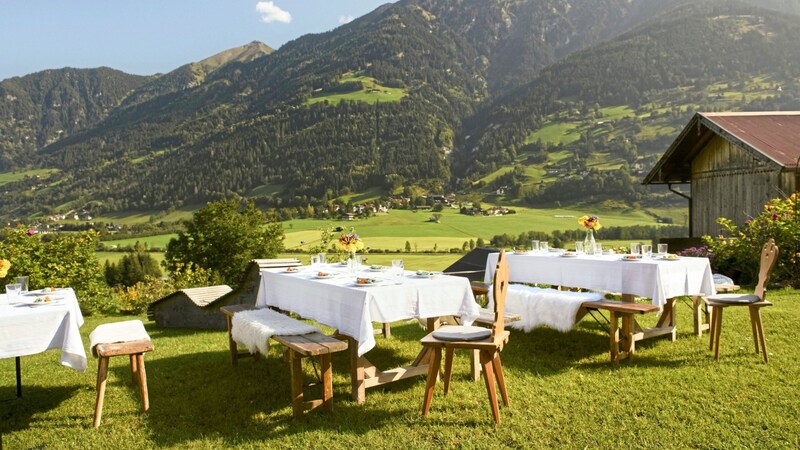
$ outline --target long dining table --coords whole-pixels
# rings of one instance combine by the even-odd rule
[[[637,296],[651,299],[652,304],[662,308],[662,313],[655,327],[643,329],[636,323],[637,340],[669,334],[673,341],[676,337],[675,314],[675,298],[685,296],[693,297],[693,311],[696,331],[700,316],[700,296],[716,294],[710,263],[707,258],[675,257],[630,258],[619,254],[590,255],[554,251],[550,252],[530,252],[508,255],[509,275],[511,282],[528,283],[620,293],[623,301],[633,302]],[[487,259],[485,277],[487,284],[492,279],[499,253],[490,253]]]
[[[6,294],[0,295],[0,358],[16,358],[17,397],[22,397],[22,392],[20,358],[53,349],[61,349],[60,363],[77,371],[84,371],[87,366],[87,358],[79,329],[84,322],[76,296],[71,287],[62,289],[33,291],[22,294],[14,301],[9,302]]]
[[[476,302],[468,279],[440,274],[417,276],[414,272],[404,271],[401,277],[393,277],[389,271],[371,271],[367,268],[355,274],[349,273],[346,267],[335,264],[328,264],[319,268],[301,267],[295,271],[284,269],[271,269],[262,271],[256,307],[276,307],[335,329],[336,334],[348,340],[351,365],[352,398],[359,403],[364,403],[368,388],[427,373],[429,356],[423,348],[411,365],[388,370],[379,370],[365,357],[376,345],[373,322],[386,323],[409,319],[426,319],[428,331],[438,327],[440,316],[460,316],[463,322],[470,323],[479,316],[479,306]],[[361,285],[356,282],[357,277],[374,279],[374,285]],[[328,276],[319,277],[320,271]]]

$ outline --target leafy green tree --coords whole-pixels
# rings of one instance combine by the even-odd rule
[[[240,280],[249,261],[253,259],[275,257],[283,248],[283,231],[281,223],[265,223],[264,214],[250,202],[242,202],[235,200],[224,200],[210,203],[205,207],[195,212],[191,221],[185,221],[186,231],[178,233],[178,237],[171,240],[166,249],[164,265],[170,272],[174,272],[177,268],[192,263],[198,268],[210,270],[214,281],[235,286]]]
[[[126,286],[132,286],[137,283],[145,281],[146,277],[158,278],[162,276],[162,272],[156,259],[148,253],[146,245],[137,241],[133,248],[125,255],[121,259],[119,264],[106,263],[105,272],[106,282],[111,286],[121,285]]]

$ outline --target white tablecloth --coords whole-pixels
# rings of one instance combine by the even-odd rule
[[[54,300],[51,304],[46,304],[39,306],[27,306],[36,298],[32,296],[22,296],[18,299],[20,303],[9,304],[5,294],[0,295],[0,358],[5,358],[37,354],[49,349],[61,349],[61,364],[83,372],[87,365],[87,358],[79,330],[84,322],[74,291],[68,287],[49,294]]]
[[[430,279],[416,277],[412,272],[406,272],[399,284],[391,279],[391,275],[387,273],[362,272],[357,275],[382,280],[374,286],[358,287],[354,285],[355,277],[342,273],[331,279],[315,279],[316,271],[303,267],[299,272],[291,274],[279,269],[263,271],[256,305],[278,307],[336,329],[358,341],[358,354],[362,355],[375,347],[372,322],[390,322],[414,318],[426,318],[452,315],[461,316],[465,323],[471,323],[478,315],[479,307],[475,301],[468,278],[441,275]],[[344,271],[333,264],[323,269],[327,272]]]
[[[555,252],[544,254],[507,254],[511,282],[535,283],[623,293],[652,299],[652,304],[663,307],[667,299],[687,295],[714,295],[715,291],[709,260],[705,258],[682,257],[677,260],[650,259],[634,261],[623,261],[621,255],[563,257]],[[485,278],[490,283],[497,263],[498,252],[488,255]]]

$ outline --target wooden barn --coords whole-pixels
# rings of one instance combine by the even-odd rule
[[[174,292],[152,303],[148,309],[148,318],[156,322],[157,326],[170,327],[210,329],[227,330],[226,318],[219,310],[222,306],[240,304],[254,305],[260,284],[262,269],[295,266],[301,265],[299,259],[293,258],[284,259],[261,259],[253,260],[248,264],[241,282],[234,290],[225,285],[185,289]]]
[[[689,237],[719,234],[720,228],[716,218],[725,217],[740,225],[748,219],[761,213],[764,205],[769,199],[789,196],[800,188],[800,112],[756,112],[696,113],[644,180],[642,184],[666,184],[674,192],[689,200]],[[674,190],[673,185],[689,184],[689,190]]]

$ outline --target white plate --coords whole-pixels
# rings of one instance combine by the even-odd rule
[[[677,261],[681,259],[680,257],[668,258],[670,257],[663,256],[659,258],[660,260],[671,261]]]
[[[283,271],[283,273],[292,274],[296,274],[301,272],[303,271],[298,268],[293,268],[293,270],[289,270],[287,269]]]
[[[314,277],[318,279],[327,279],[334,278],[336,275],[332,273],[327,273],[324,275],[317,273]]]
[[[442,275],[442,272],[429,272],[425,273],[416,273],[415,276],[419,278],[434,278],[439,276]]]
[[[372,266],[368,268],[369,271],[374,272],[382,272],[388,270],[388,267],[384,266],[372,267]]]
[[[579,254],[575,252],[565,252],[560,254],[561,257],[575,257],[579,256]]]
[[[621,258],[622,261],[640,261],[643,259],[639,257],[630,258],[626,256]]]

